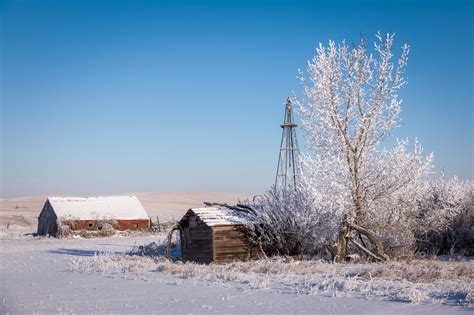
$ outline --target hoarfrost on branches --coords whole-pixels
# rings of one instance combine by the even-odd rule
[[[473,182],[455,179],[445,180],[443,176],[430,180],[433,158],[432,154],[425,155],[418,140],[398,139],[392,148],[384,148],[388,135],[400,123],[401,99],[398,92],[406,83],[404,72],[408,60],[409,46],[404,44],[397,60],[392,52],[394,34],[388,34],[384,37],[378,32],[372,53],[368,50],[366,41],[362,39],[357,45],[348,46],[344,41],[338,45],[332,40],[327,47],[320,44],[315,57],[309,62],[307,76],[300,71],[300,77],[303,88],[303,96],[295,99],[309,153],[303,156],[302,165],[304,173],[296,191],[268,191],[258,203],[257,220],[262,224],[250,227],[249,240],[268,254],[301,255],[328,254],[339,262],[362,256],[378,261],[409,255],[421,249],[426,251],[427,240],[447,230],[462,215],[472,213],[472,192]],[[465,242],[471,242],[464,235],[471,227],[465,226],[455,236]]]
[[[258,205],[250,204],[255,207],[256,211],[250,213],[256,217],[252,220],[259,223],[247,225],[243,230],[246,234],[250,246],[269,256],[278,255],[298,255],[307,254],[315,251],[315,245],[321,243],[320,234],[316,234],[315,231],[324,226],[331,226],[324,222],[324,216],[316,214],[313,208],[315,203],[311,195],[305,193],[305,191],[296,191],[292,189],[283,192],[274,188],[259,198]]]
[[[308,64],[308,74],[299,73],[303,89],[303,97],[297,100],[302,127],[310,151],[303,161],[306,174],[303,180],[303,188],[311,190],[315,200],[319,201],[318,209],[326,209],[333,215],[332,226],[338,235],[336,257],[339,262],[345,260],[348,253],[349,240],[364,251],[381,260],[390,259],[381,233],[391,235],[404,233],[404,228],[400,223],[410,215],[413,200],[417,200],[421,182],[426,179],[432,165],[432,155],[424,156],[420,144],[415,140],[413,151],[409,151],[409,140],[398,140],[393,149],[380,148],[392,129],[399,125],[402,100],[399,96],[399,91],[406,83],[404,72],[408,60],[409,46],[404,44],[398,59],[394,60],[392,49],[394,42],[394,34],[381,35],[377,33],[373,52],[368,52],[366,40],[362,39],[357,45],[350,46],[344,42],[338,45],[331,40],[327,48],[320,44],[315,57]]]

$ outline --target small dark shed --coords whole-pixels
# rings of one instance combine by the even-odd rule
[[[251,251],[245,242],[243,226],[249,223],[249,220],[245,213],[227,208],[221,207],[207,207],[205,208],[197,208],[188,210],[179,223],[180,227],[181,251],[183,260],[193,261],[201,263],[205,263],[216,262],[217,263],[248,260],[252,255]]]

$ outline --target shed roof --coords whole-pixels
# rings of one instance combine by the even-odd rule
[[[149,219],[148,215],[138,199],[134,196],[108,196],[106,197],[48,197],[48,200],[58,217],[66,217],[79,220],[114,219],[123,219],[127,220]]]
[[[213,226],[234,225],[242,225],[254,223],[252,219],[246,212],[234,210],[224,207],[204,207],[202,208],[195,208],[188,210],[193,212],[207,225],[211,227]]]

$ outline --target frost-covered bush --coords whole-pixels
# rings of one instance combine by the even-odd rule
[[[57,231],[55,235],[56,237],[63,238],[67,238],[72,236],[73,235],[73,231],[77,229],[77,224],[76,220],[71,217],[63,217],[58,219],[56,223],[57,225]]]
[[[419,240],[419,251],[426,252],[432,254],[447,254],[460,253],[470,256],[474,255],[474,181],[463,181],[456,178],[445,180],[442,176],[438,179],[425,183],[424,193],[421,199],[419,200],[416,233]]]
[[[69,217],[65,217],[57,220],[58,230],[56,236],[61,238],[65,238],[75,236],[73,235],[78,235],[85,238],[100,237],[104,237],[111,236],[116,234],[116,230],[118,223],[116,219],[110,218],[99,218],[95,219],[93,224],[85,229],[79,229],[79,224],[75,218]]]
[[[474,256],[474,201],[471,201],[470,205],[458,214],[452,222],[447,230],[434,234],[430,238],[430,244],[435,244],[431,246],[431,250],[433,253],[433,247],[438,250],[438,253],[445,254],[449,253],[450,254],[457,253],[469,256]],[[473,295],[473,301],[474,299],[474,293]]]
[[[66,238],[71,236],[72,234],[71,228],[69,224],[63,224],[63,223],[58,221],[58,229],[55,236],[61,238]]]
[[[115,235],[116,231],[117,221],[115,220],[110,220],[108,221],[99,221],[98,223],[97,232],[98,236],[103,236],[103,237]]]
[[[81,230],[79,233],[80,236],[85,238],[102,237],[106,237],[111,236],[116,234],[118,223],[116,219],[112,218],[99,218],[95,220],[93,225],[84,230]]]
[[[316,210],[314,206],[315,204],[310,195],[305,193],[305,190],[292,190],[280,191],[274,188],[268,191],[259,199],[257,204],[249,204],[254,208],[253,221],[258,224],[251,224],[244,229],[247,235],[248,242],[250,246],[256,249],[260,249],[266,256],[283,255],[313,255],[321,251],[324,246],[324,227],[330,225],[325,225],[321,220],[321,215]]]
[[[393,194],[375,200],[369,207],[369,219],[365,226],[375,233],[382,243],[386,253],[392,258],[412,256],[417,252],[433,254],[459,253],[472,255],[474,240],[473,182],[460,180],[456,178],[448,180],[440,177],[432,180],[417,181]],[[284,192],[273,189],[265,194],[258,200],[258,204],[251,204],[255,209],[256,221],[262,224],[252,225],[248,231],[249,243],[255,248],[261,249],[267,256],[280,255],[304,255],[334,258],[338,241],[339,225],[338,197],[330,194],[326,195],[315,190],[316,185],[301,185],[297,191],[293,190]],[[371,258],[350,242],[348,248],[353,252],[358,252],[360,257]],[[367,247],[366,242],[359,237],[355,239]],[[346,204],[342,198],[339,205]],[[308,178],[304,178],[303,182],[308,183]]]

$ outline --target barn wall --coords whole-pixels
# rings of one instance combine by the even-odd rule
[[[216,226],[212,228],[213,232],[213,259],[215,263],[249,260],[249,251],[247,246],[244,240],[244,236],[241,230],[241,226],[227,225],[229,226]]]
[[[183,260],[188,260],[203,263],[208,263],[212,262],[213,258],[212,235],[212,230],[201,221],[194,215],[189,215],[181,221],[182,228],[180,232],[181,240],[181,251]]]
[[[148,220],[117,220],[117,225],[118,223],[117,229],[120,230],[132,230],[149,229],[150,225],[150,220],[146,219]]]
[[[119,230],[132,230],[149,229],[149,220],[116,220],[117,224],[116,229]],[[97,228],[98,220],[74,220],[73,224],[71,224],[71,230],[96,230]]]
[[[38,218],[38,226],[37,231],[38,235],[51,235],[55,236],[58,231],[57,221],[57,217],[49,201],[46,201],[40,214]]]

